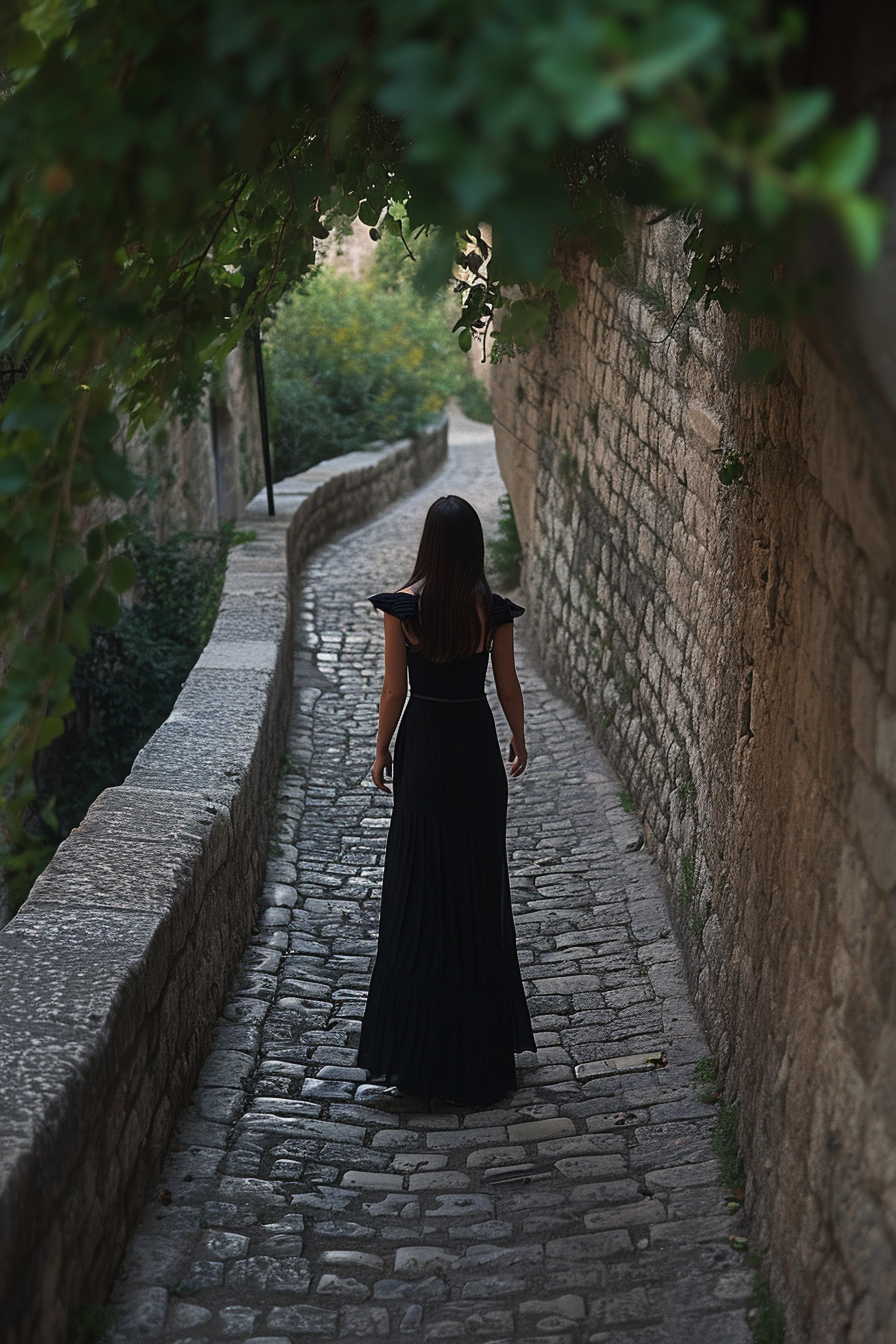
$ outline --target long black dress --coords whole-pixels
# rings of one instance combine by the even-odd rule
[[[358,1065],[410,1095],[478,1105],[496,1100],[516,1087],[514,1052],[536,1049],[517,959],[506,855],[507,779],[492,713],[483,691],[489,651],[446,663],[435,663],[408,646],[410,693],[396,740],[394,758],[394,805],[386,852],[377,954],[362,1026]],[[407,622],[418,618],[417,598],[396,592],[370,598],[374,606]],[[495,627],[522,615],[524,609],[494,594],[493,621]]]

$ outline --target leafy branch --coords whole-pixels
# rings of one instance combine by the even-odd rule
[[[27,376],[13,385],[0,412],[0,642],[8,663],[0,700],[0,784],[11,863],[28,849],[33,751],[62,730],[74,653],[86,648],[91,624],[116,620],[119,594],[130,582],[117,523],[85,530],[83,509],[94,500],[127,499],[132,487],[120,438],[176,408],[195,407],[206,374],[314,263],[316,241],[345,217],[406,240],[430,230],[424,269],[433,288],[454,275],[464,307],[457,334],[463,347],[492,332],[496,357],[525,347],[545,333],[554,309],[575,299],[553,259],[558,238],[576,235],[607,265],[622,254],[629,209],[691,212],[691,294],[748,314],[765,310],[784,320],[808,299],[794,262],[807,225],[820,213],[834,220],[859,263],[872,263],[879,245],[883,207],[861,189],[877,153],[872,122],[837,127],[827,91],[788,87],[784,59],[802,35],[799,14],[754,0],[341,0],[154,0],[19,0],[0,19],[0,295],[0,347]]]

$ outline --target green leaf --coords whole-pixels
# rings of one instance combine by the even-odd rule
[[[795,91],[784,94],[774,106],[771,130],[765,142],[768,149],[775,152],[803,138],[816,129],[829,116],[833,103],[833,95],[829,89],[815,89],[804,91]]]
[[[105,547],[105,539],[103,529],[99,527],[94,527],[89,531],[85,540],[85,551],[88,561],[93,564],[97,563],[103,555]]]
[[[35,529],[24,534],[19,540],[19,550],[23,557],[35,566],[41,567],[50,566],[53,550],[53,537],[46,531]]]
[[[55,807],[56,799],[54,794],[42,807],[39,814],[42,821],[52,832],[57,830],[58,824]]]
[[[120,608],[118,597],[109,588],[101,588],[93,597],[90,608],[90,620],[95,623],[103,625],[110,628],[116,624],[120,616]]]
[[[718,470],[718,477],[722,484],[726,485],[731,485],[743,477],[744,471],[743,463],[735,457],[728,457]]]
[[[22,27],[17,27],[14,37],[4,52],[3,64],[8,69],[14,71],[25,70],[38,64],[43,54],[43,45],[36,33],[28,31]]]
[[[125,500],[132,496],[136,488],[136,482],[133,474],[124,457],[110,447],[95,454],[94,467],[97,480],[102,489]]]
[[[581,89],[568,99],[567,120],[573,134],[583,139],[587,139],[619,121],[625,111],[625,102],[619,91],[594,79],[588,87]]]
[[[732,371],[735,377],[742,381],[752,381],[761,384],[773,383],[784,367],[784,362],[780,354],[768,347],[758,347],[751,350],[742,352],[735,360]]]
[[[136,580],[136,568],[132,559],[126,556],[117,556],[111,560],[107,568],[106,581],[115,592],[120,594],[131,588]]]
[[[627,273],[622,232],[630,207],[693,212],[692,297],[726,311],[788,321],[809,289],[799,242],[819,214],[837,223],[857,260],[869,266],[879,254],[884,207],[859,194],[878,153],[873,121],[834,130],[828,90],[795,88],[789,53],[801,21],[796,7],[741,0],[512,0],[481,5],[389,0],[341,5],[219,0],[178,6],[175,37],[166,8],[125,0],[21,0],[8,24],[5,64],[20,66],[14,89],[0,99],[0,350],[28,372],[12,387],[0,415],[11,439],[0,462],[0,585],[5,631],[27,630],[30,655],[15,665],[28,715],[36,715],[46,671],[45,646],[61,629],[74,647],[86,644],[87,617],[118,614],[113,590],[130,576],[114,559],[104,595],[94,598],[104,561],[123,539],[112,522],[93,530],[84,543],[87,564],[63,586],[50,560],[77,570],[75,516],[100,494],[130,497],[135,483],[120,452],[119,423],[138,433],[172,413],[189,422],[198,412],[206,358],[221,363],[251,324],[273,312],[286,289],[314,266],[313,239],[330,235],[341,212],[389,210],[377,256],[386,256],[399,218],[431,295],[451,279],[456,237],[473,242],[485,217],[495,233],[471,287],[464,276],[462,343],[503,312],[496,352],[526,348],[548,331],[553,289],[562,306],[573,300],[561,277],[543,277],[556,246],[590,239],[597,261]],[[285,438],[314,430],[335,445],[319,407],[358,387],[376,408],[378,433],[392,433],[410,404],[405,365],[428,371],[427,408],[443,403],[461,358],[448,332],[416,340],[420,298],[393,320],[378,303],[348,312],[336,340],[310,339],[302,372],[281,349],[272,425]],[[33,787],[25,747],[5,762],[0,803],[26,853],[20,819]],[[71,451],[86,399],[89,415],[73,462]],[[351,432],[371,434],[359,412]]]
[[[844,237],[856,261],[865,269],[871,269],[879,260],[883,241],[883,235],[889,212],[884,202],[878,198],[861,196],[849,196],[836,206],[837,217]]]
[[[35,747],[39,750],[47,746],[51,742],[63,734],[65,725],[63,719],[58,716],[51,715],[44,718]]]
[[[24,559],[18,546],[11,536],[6,532],[1,532],[0,537],[0,593],[18,588],[24,571]]]
[[[53,556],[54,567],[59,574],[72,575],[77,574],[85,565],[85,555],[81,548],[73,543],[61,542],[56,547]]]
[[[54,439],[69,412],[65,405],[55,404],[46,397],[38,385],[26,378],[12,386],[6,400],[7,412],[2,422],[2,429],[8,433],[24,430],[33,430],[47,439]]]
[[[771,173],[759,171],[754,177],[751,188],[751,197],[758,216],[764,225],[772,225],[786,213],[790,204],[790,198],[777,177]]]
[[[47,667],[60,679],[67,680],[74,670],[75,661],[70,650],[63,641],[56,641],[50,649],[44,651],[43,655]]]
[[[106,544],[111,547],[116,546],[132,533],[134,529],[134,520],[128,516],[124,516],[110,521],[106,524],[105,531]]]
[[[166,202],[172,195],[175,189],[171,174],[163,165],[153,165],[145,170],[142,175],[142,183],[143,189],[151,201],[158,203]]]
[[[816,158],[815,169],[820,185],[825,192],[834,197],[857,190],[865,181],[877,158],[879,143],[879,134],[877,123],[870,117],[865,117],[849,128],[829,136]]]
[[[4,737],[20,725],[28,713],[30,707],[27,698],[13,692],[7,687],[2,687],[0,691],[0,738]]]
[[[724,20],[722,15],[695,8],[680,7],[676,10],[667,3],[666,14],[655,20],[652,34],[655,46],[652,52],[622,69],[618,77],[620,83],[643,94],[652,93],[671,79],[680,77],[687,69],[704,56],[724,37]]]
[[[30,479],[30,474],[21,455],[15,454],[0,458],[0,497],[15,494],[22,490],[28,483]]]
[[[85,424],[82,433],[82,441],[95,451],[101,453],[106,452],[119,429],[119,419],[112,411],[104,411],[91,417]]]
[[[66,612],[62,624],[61,633],[71,648],[80,653],[86,650],[90,644],[90,627],[87,614],[82,607]]]

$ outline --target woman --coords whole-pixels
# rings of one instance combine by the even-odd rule
[[[388,791],[386,776],[392,765],[390,743],[405,705],[408,679],[411,691],[395,746],[394,805],[386,853],[378,947],[360,1039],[358,1064],[403,1094],[472,1106],[494,1102],[516,1087],[514,1052],[536,1049],[517,961],[506,857],[507,780],[492,714],[483,689],[490,654],[498,696],[511,732],[510,775],[517,778],[526,767],[523,702],[514,664],[513,621],[524,609],[490,592],[485,576],[482,525],[473,507],[458,495],[439,498],[428,511],[413,573],[405,589],[369,599],[384,615],[385,667],[373,777],[377,789]]]

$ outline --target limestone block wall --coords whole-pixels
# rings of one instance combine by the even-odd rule
[[[666,879],[672,918],[686,952],[692,988],[739,1111],[753,1242],[766,1252],[775,1291],[787,1302],[788,1340],[817,1344],[881,1344],[896,1337],[896,602],[896,432],[879,405],[872,420],[856,388],[798,332],[786,339],[783,379],[764,393],[733,378],[737,334],[722,318],[685,312],[681,230],[672,222],[634,233],[628,278],[600,270],[587,253],[572,250],[561,261],[579,296],[541,349],[495,369],[492,388],[500,459],[525,543],[524,578],[546,670],[582,710],[619,771]],[[744,463],[743,483],[725,487],[717,470],[730,453]]]
[[[225,521],[237,518],[263,484],[262,447],[253,351],[248,338],[228,354],[224,367],[202,394],[195,414],[185,421],[173,411],[149,430],[124,439],[121,445],[131,468],[147,482],[129,506],[131,513],[145,507],[152,530],[161,540],[181,530],[213,532]]]
[[[80,828],[64,842],[18,915],[0,933],[0,1336],[6,1344],[62,1344],[73,1308],[104,1300],[182,1104],[190,1095],[231,975],[253,925],[291,691],[291,592],[304,556],[334,531],[369,517],[427,478],[445,458],[445,423],[409,441],[324,462],[276,487],[277,517],[269,520],[263,496],[252,501],[243,522],[258,535],[231,553],[217,625],[169,718],[140,753],[125,784],[102,793]]]

